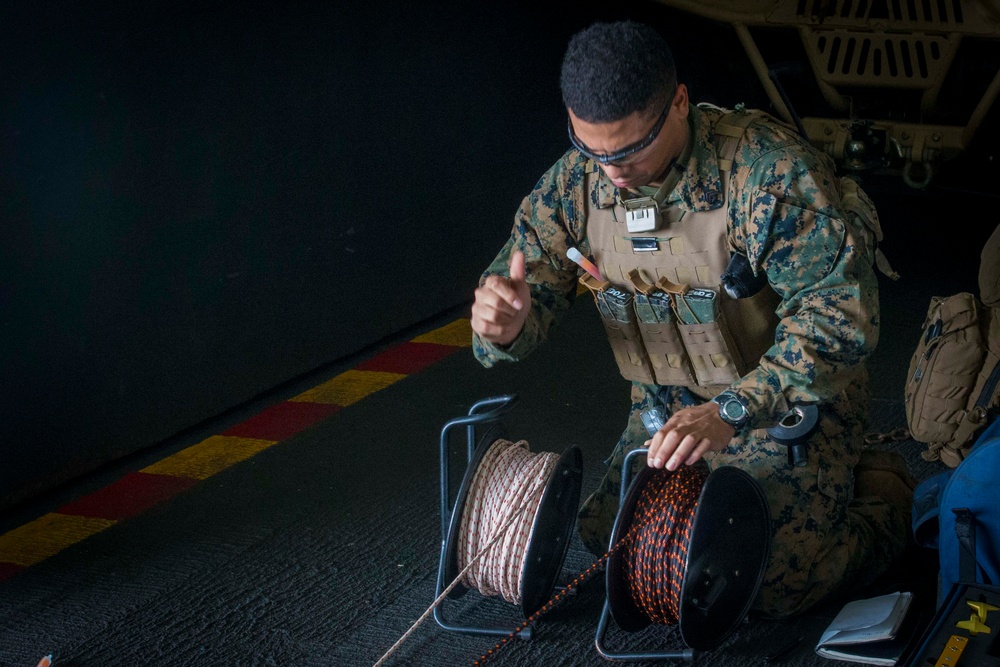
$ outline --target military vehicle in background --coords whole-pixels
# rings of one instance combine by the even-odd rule
[[[896,173],[912,188],[927,188],[940,166],[970,150],[1000,90],[1000,0],[657,0],[670,7],[732,26],[776,113],[836,160],[839,169],[856,173]],[[992,161],[997,146],[990,145],[987,159]]]

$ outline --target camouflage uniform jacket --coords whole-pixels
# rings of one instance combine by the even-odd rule
[[[726,205],[729,248],[747,255],[756,274],[763,271],[781,300],[776,313],[780,320],[773,344],[755,368],[729,387],[746,398],[751,412],[750,429],[774,425],[789,409],[789,402],[825,402],[846,388],[863,369],[863,362],[877,344],[879,325],[877,281],[872,268],[874,252],[863,225],[843,210],[839,180],[831,160],[781,122],[763,114],[749,125],[737,149],[725,203],[718,195],[722,188],[712,127],[725,110],[691,105],[689,119],[691,129],[690,156],[681,180],[666,199],[685,210],[702,211]],[[521,359],[535,349],[575,299],[579,269],[565,254],[570,245],[588,254],[584,196],[595,205],[619,194],[604,173],[594,180],[591,192],[585,192],[585,174],[600,167],[573,148],[542,176],[517,213],[511,236],[482,278],[492,274],[507,275],[512,251],[524,251],[532,308],[520,336],[503,350],[474,335],[473,352],[484,366]]]

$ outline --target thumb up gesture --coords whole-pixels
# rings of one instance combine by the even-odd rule
[[[509,268],[510,277],[495,275],[488,276],[483,285],[475,290],[475,297],[471,314],[471,324],[473,331],[485,340],[498,345],[508,345],[515,340],[521,331],[530,309],[530,295],[526,279],[524,252],[516,251],[511,256]]]

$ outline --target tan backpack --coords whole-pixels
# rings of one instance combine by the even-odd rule
[[[906,419],[911,436],[929,448],[921,454],[928,461],[940,460],[953,469],[965,458],[977,433],[986,425],[987,412],[1000,406],[1000,225],[982,250],[979,278],[980,296],[965,292],[946,297],[932,297],[917,346],[910,362],[905,390]]]

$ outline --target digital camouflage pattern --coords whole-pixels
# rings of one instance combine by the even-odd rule
[[[839,180],[831,160],[799,137],[793,129],[762,113],[749,125],[738,147],[724,202],[712,127],[724,111],[716,107],[689,107],[692,142],[684,175],[666,200],[690,212],[726,205],[730,249],[747,254],[755,273],[763,271],[781,299],[775,342],[756,368],[729,387],[745,399],[752,414],[748,431],[736,437],[726,450],[705,457],[711,466],[736,465],[755,476],[769,498],[775,530],[771,560],[755,608],[768,615],[786,616],[806,609],[842,583],[858,584],[883,572],[906,544],[908,513],[877,498],[854,499],[853,469],[859,458],[868,396],[864,362],[877,343],[879,327],[877,282],[872,267],[875,252],[863,223],[842,211]],[[504,350],[474,336],[473,351],[483,366],[522,359],[537,347],[575,299],[579,269],[565,254],[571,245],[588,255],[585,210],[619,194],[602,173],[589,193],[584,191],[585,174],[600,167],[572,149],[541,178],[519,208],[509,240],[483,275],[507,275],[512,251],[525,252],[527,282],[532,296],[531,310],[520,336]],[[633,383],[631,412],[625,430],[609,461],[609,473],[581,510],[578,525],[582,541],[596,554],[605,552],[617,508],[623,456],[649,439],[637,415],[650,406],[659,386]],[[809,465],[795,468],[788,465],[786,448],[769,440],[764,429],[774,425],[796,401],[821,404],[822,424],[808,446]],[[668,389],[672,409],[703,400],[682,387]]]

